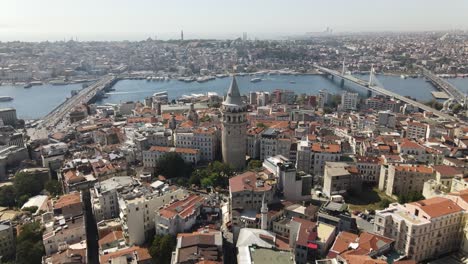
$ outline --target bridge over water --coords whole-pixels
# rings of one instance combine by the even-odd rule
[[[396,99],[411,105],[415,106],[424,111],[431,112],[435,115],[443,119],[455,121],[457,118],[441,111],[435,109],[424,104],[411,99],[393,92],[387,90],[383,88],[373,84],[373,80],[376,80],[373,70],[371,70],[370,81],[368,82],[350,75],[344,73],[344,71],[341,73],[337,71],[326,68],[315,64],[314,67],[318,70],[323,73],[341,78],[344,81],[348,81],[356,84],[369,91],[379,94],[385,95]]]

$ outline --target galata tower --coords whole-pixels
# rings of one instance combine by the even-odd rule
[[[229,90],[221,108],[222,116],[222,150],[223,162],[232,166],[235,170],[239,171],[245,168],[246,159],[246,143],[247,121],[246,114],[247,110],[247,106],[243,103],[235,77],[233,77]]]

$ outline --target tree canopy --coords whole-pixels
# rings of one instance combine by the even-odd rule
[[[252,160],[250,161],[249,161],[248,165],[248,169],[251,170],[256,170],[260,168],[262,168],[263,164],[262,161],[258,160]]]
[[[50,195],[55,196],[60,195],[62,192],[62,187],[59,181],[55,180],[50,180],[45,184],[45,188]]]
[[[193,172],[189,180],[189,184],[194,185],[205,187],[210,187],[227,188],[228,184],[229,177],[233,176],[233,169],[227,164],[217,161],[210,163],[207,168],[202,169],[198,169]]]
[[[171,235],[155,235],[151,246],[149,250],[151,257],[152,255],[153,263],[158,264],[165,264],[170,262],[173,250],[174,250],[177,242],[175,236]]]
[[[187,177],[188,178],[190,174],[192,169],[191,165],[187,164],[177,153],[171,152],[164,155],[157,161],[156,168],[156,174],[165,176],[167,178]]]
[[[34,222],[32,223],[28,223],[23,225],[19,234],[17,238],[16,251],[16,263],[21,264],[29,264],[42,263],[42,257],[44,254],[44,249],[42,241],[42,235],[43,231],[39,222]]]
[[[425,199],[424,198],[424,196],[419,192],[414,191],[409,193],[405,195],[404,194],[399,196],[398,197],[398,202],[401,204],[417,201]]]
[[[12,186],[4,186],[0,188],[0,206],[10,207],[16,206],[21,207],[29,198],[34,196],[40,194],[43,189],[45,185],[44,181],[40,175],[23,173],[24,172],[20,172],[15,175]]]

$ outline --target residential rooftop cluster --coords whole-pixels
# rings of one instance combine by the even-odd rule
[[[124,72],[133,77],[181,78],[186,81],[206,81],[217,75],[223,75],[230,72],[247,73],[262,71],[280,71],[285,69],[298,73],[314,73],[312,63],[318,63],[325,67],[341,69],[342,61],[346,60],[348,70],[354,72],[369,72],[372,64],[378,72],[393,74],[403,74],[413,75],[417,74],[414,64],[423,65],[437,74],[460,76],[468,74],[467,62],[467,32],[447,32],[367,34],[336,34],[319,37],[309,36],[284,40],[250,40],[246,39],[224,40],[178,40],[162,41],[149,38],[143,41],[82,42],[75,39],[53,42],[0,42],[0,81],[4,83],[33,83],[48,82],[52,84],[77,83],[92,80],[109,73],[119,74]]]
[[[362,96],[351,91],[335,94],[322,90],[315,94],[297,94],[293,91],[281,89],[243,93],[234,76],[224,98],[214,94],[169,102],[169,92],[155,94],[140,101],[126,101],[113,105],[79,104],[56,126],[48,128],[46,137],[31,137],[24,128],[24,122],[16,117],[15,109],[0,109],[0,254],[6,261],[26,257],[25,245],[35,245],[30,252],[39,252],[41,263],[152,263],[157,260],[167,263],[329,263],[351,264],[366,263],[424,263],[430,261],[468,261],[468,125],[463,117],[448,120],[389,97],[378,95]],[[158,72],[158,76],[184,77],[263,70],[291,69],[296,72],[308,72],[311,60],[332,68],[338,68],[343,57],[350,58],[348,70],[367,71],[361,65],[374,65],[382,71],[411,73],[412,63],[421,63],[437,73],[466,74],[466,35],[451,33],[440,37],[437,33],[422,33],[378,36],[333,36],[318,39],[281,41],[170,41],[114,42],[0,43],[0,78],[14,81],[49,80],[53,78],[94,78],[107,73]],[[7,79],[14,64],[30,74],[28,78]],[[439,42],[441,38],[457,40]]]

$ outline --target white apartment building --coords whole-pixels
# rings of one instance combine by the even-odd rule
[[[123,193],[120,194],[119,201],[119,216],[123,227],[124,235],[130,246],[135,245],[140,245],[144,244],[146,240],[150,238],[151,231],[155,229],[154,221],[156,213],[163,206],[172,202],[177,199],[181,199],[187,195],[186,191],[182,189],[173,189],[167,186],[160,191],[154,191],[142,186],[134,190]]]
[[[349,110],[355,110],[357,109],[358,99],[358,94],[356,93],[344,92],[341,96],[341,109],[346,111]]]
[[[407,127],[406,134],[406,138],[414,139],[418,139],[422,138],[424,139],[428,139],[430,134],[430,126],[427,124],[416,122],[408,122]]]
[[[358,169],[361,176],[361,180],[364,182],[373,183],[379,183],[380,176],[381,166],[379,158],[375,157],[367,156],[357,156],[356,159],[356,165]]]
[[[361,187],[361,177],[357,168],[354,164],[350,164],[343,162],[326,162],[324,173],[323,193],[330,197],[333,195],[344,194],[350,190],[359,191]]]
[[[395,196],[406,195],[411,192],[415,192],[422,193],[423,191],[424,182],[435,178],[435,173],[433,168],[429,166],[419,165],[411,165],[401,164],[399,165],[386,165],[382,166],[379,184],[379,189],[383,191],[390,196],[397,195]]]
[[[206,198],[193,194],[189,196],[180,200],[176,201],[157,211],[155,218],[155,228],[156,234],[163,235],[171,234],[172,235],[188,231],[195,225],[196,219],[200,213],[200,209],[204,202]]]
[[[67,249],[69,245],[81,242],[81,241],[86,240],[86,227],[85,218],[80,192],[74,192],[64,195],[63,195],[53,202],[53,212],[48,212],[42,215],[42,219],[45,229],[43,235],[43,242],[46,255],[48,256],[63,249]]]
[[[306,139],[307,140],[301,140],[298,144],[297,152],[296,167],[298,171],[303,171],[315,175],[323,176],[325,163],[329,161],[334,162],[339,161],[342,155],[341,150],[341,146],[338,144],[327,144],[315,142],[315,143],[310,142]]]
[[[16,109],[12,108],[3,108],[1,109],[0,110],[0,118],[3,122],[4,125],[8,125],[15,126],[17,121],[17,118]]]
[[[187,163],[197,164],[200,160],[200,152],[198,149],[186,148],[165,147],[161,146],[153,146],[148,150],[143,152],[143,163],[146,168],[155,168],[159,159],[164,155],[172,152],[176,153]]]
[[[141,184],[131,177],[127,176],[118,176],[120,177],[115,177],[99,182],[95,184],[91,191],[91,202],[93,214],[97,223],[104,220],[118,217],[119,213],[118,200],[118,193],[122,191],[127,188],[132,188]]]
[[[215,160],[217,152],[219,145],[219,130],[214,127],[207,128],[205,127],[200,127],[195,129],[190,132],[175,132],[175,146],[178,148],[185,148],[198,149],[200,153],[200,161],[211,161]]]
[[[375,233],[395,240],[395,249],[407,256],[411,259],[419,262],[458,250],[460,246],[463,234],[464,218],[464,210],[450,199],[439,197],[428,199],[402,205],[397,203],[392,204],[386,209],[377,211],[375,216],[374,231]]]
[[[289,201],[296,201],[311,200],[311,192],[313,185],[313,178],[310,174],[306,174],[302,172],[297,172],[295,167],[293,163],[283,156],[277,154],[276,156],[268,158],[263,162],[263,167],[270,171],[274,175],[278,182],[276,186],[279,191],[283,192],[284,198]]]

